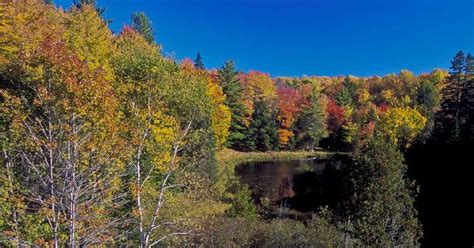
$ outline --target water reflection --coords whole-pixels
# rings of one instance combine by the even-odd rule
[[[241,182],[247,184],[252,192],[252,197],[257,204],[264,205],[267,203],[276,206],[282,206],[289,207],[300,212],[311,212],[324,205],[335,206],[345,197],[347,182],[345,178],[345,171],[340,169],[344,161],[338,160],[304,160],[302,161],[261,162],[242,164],[236,168],[236,173],[240,178]]]

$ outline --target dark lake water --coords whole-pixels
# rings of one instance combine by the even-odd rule
[[[265,202],[275,206],[284,206],[300,212],[311,212],[324,205],[333,206],[343,198],[344,192],[343,186],[345,185],[342,172],[339,168],[343,164],[343,160],[326,160],[309,159],[305,160],[259,162],[244,163],[236,167],[236,173],[239,177],[241,183],[248,185],[252,193],[252,198],[257,205],[261,205]]]

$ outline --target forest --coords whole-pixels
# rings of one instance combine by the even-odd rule
[[[474,57],[461,51],[453,55],[450,70],[439,69],[417,75],[408,70],[393,74],[372,77],[338,76],[273,77],[262,71],[237,71],[233,60],[225,61],[219,69],[206,68],[200,53],[195,59],[180,60],[163,54],[160,44],[155,43],[154,28],[145,13],[131,13],[130,21],[118,34],[111,31],[95,1],[81,0],[66,10],[57,7],[49,0],[0,1],[0,247],[158,247],[405,247],[418,246],[425,236],[436,236],[429,227],[436,221],[419,214],[417,196],[424,191],[417,179],[422,167],[408,168],[416,151],[438,148],[455,151],[460,147],[466,150],[474,144]],[[333,206],[320,206],[307,219],[265,218],[252,202],[250,190],[238,181],[233,172],[235,165],[224,159],[235,154],[298,153],[326,152],[346,156],[351,164],[347,167],[348,187],[344,200]]]

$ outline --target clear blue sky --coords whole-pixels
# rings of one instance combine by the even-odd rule
[[[156,39],[163,47],[165,54],[173,54],[179,59],[187,57],[194,58],[199,50],[207,68],[219,67],[226,59],[234,59],[238,69],[245,71],[253,69],[269,72],[272,76],[335,75],[349,75],[366,76],[398,72],[402,69],[409,69],[417,73],[428,72],[437,67],[448,68],[449,62],[458,50],[474,53],[474,0],[396,0],[392,1],[376,0],[182,0],[98,0],[98,5],[106,8],[105,17],[113,20],[110,26],[117,33],[125,24],[130,23],[130,14],[135,11],[143,11],[151,19],[156,30]],[[71,4],[72,0],[55,0],[56,4],[68,8]]]

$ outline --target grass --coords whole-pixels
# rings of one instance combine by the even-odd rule
[[[231,165],[235,166],[242,163],[249,162],[281,161],[290,160],[296,160],[309,158],[314,157],[323,159],[328,158],[337,153],[334,152],[322,151],[316,151],[312,152],[308,151],[280,151],[258,152],[240,152],[229,149],[224,149],[219,151],[217,155],[218,164],[227,166]]]

